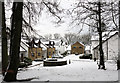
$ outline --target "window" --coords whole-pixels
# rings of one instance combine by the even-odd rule
[[[52,52],[49,52],[49,56],[51,53]]]
[[[31,53],[31,56],[34,57],[34,53]]]
[[[38,53],[38,56],[40,56],[40,53]]]
[[[81,48],[83,47],[78,47]]]
[[[77,47],[72,47],[75,48]]]

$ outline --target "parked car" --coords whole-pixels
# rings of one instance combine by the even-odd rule
[[[92,59],[92,54],[83,54],[85,55],[78,57],[81,59]]]

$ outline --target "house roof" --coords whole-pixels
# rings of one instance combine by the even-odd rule
[[[20,42],[25,45],[27,47],[29,47],[28,44],[27,44],[23,41]]]
[[[24,40],[21,40],[20,49],[20,51],[24,51],[27,52],[27,48],[29,47],[25,42]]]
[[[77,43],[78,43],[84,46],[84,44],[80,42],[76,41],[78,42],[73,43],[71,46]]]
[[[118,31],[116,32],[115,32],[110,35],[111,36],[107,38],[107,39],[102,42],[103,43],[104,43],[114,36],[117,35],[118,35]],[[92,49],[96,49],[99,45],[97,45],[97,46]]]
[[[42,50],[47,50],[47,47],[45,45],[41,44]]]
[[[102,35],[102,40],[105,40],[116,33],[117,32],[119,31],[115,31],[109,32],[111,31],[105,31],[107,32],[103,32]],[[92,41],[98,41],[99,39],[99,35],[93,35],[91,38]]]
[[[26,52],[28,51],[24,48],[25,47],[20,46],[20,51],[21,51],[24,52],[22,51]]]

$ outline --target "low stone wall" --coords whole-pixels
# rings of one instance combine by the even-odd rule
[[[58,66],[67,65],[67,61],[44,61],[43,65],[46,66]]]

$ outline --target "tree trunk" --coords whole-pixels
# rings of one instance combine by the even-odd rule
[[[99,23],[98,31],[99,35],[99,46],[100,58],[99,69],[105,69],[104,60],[104,55],[102,47],[102,36],[101,23],[101,4],[102,3],[98,2],[98,11]]]
[[[118,43],[118,57],[117,68],[119,71],[120,67],[120,46],[119,48],[120,44],[119,46],[120,43]],[[119,1],[118,7],[119,5],[118,9],[119,7],[119,37],[118,40],[119,38],[118,42],[120,42],[120,0]]]
[[[19,64],[19,56],[20,44],[21,38],[22,24],[22,16],[23,2],[13,2],[13,11],[12,20],[11,31],[11,35],[10,50],[10,62],[6,73],[4,79],[4,81],[10,82],[11,81],[16,81],[17,80],[17,76],[16,78]]]
[[[6,29],[5,16],[5,11],[4,2],[2,2],[2,71],[3,77],[7,68],[8,62],[8,57],[7,44],[7,38]]]

